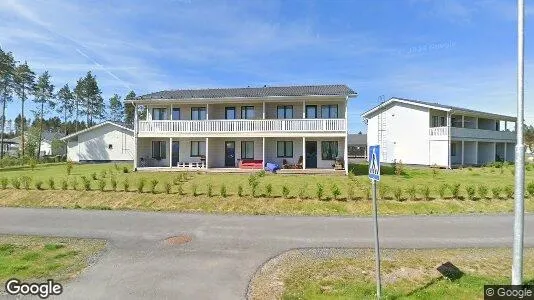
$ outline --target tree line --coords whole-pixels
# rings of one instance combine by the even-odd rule
[[[90,71],[76,81],[76,85],[72,88],[67,83],[56,91],[56,87],[51,82],[51,76],[47,70],[37,76],[26,61],[22,62],[16,60],[12,52],[5,51],[0,47],[0,89],[1,111],[0,129],[1,133],[0,142],[0,158],[4,157],[4,147],[6,123],[6,104],[15,100],[20,103],[20,113],[10,124],[21,137],[21,143],[20,147],[22,156],[28,155],[33,157],[34,153],[25,153],[25,134],[29,127],[30,120],[25,115],[25,104],[30,100],[36,104],[35,119],[30,125],[38,129],[38,145],[37,158],[39,158],[43,130],[50,130],[61,131],[67,134],[92,126],[98,121],[105,119],[112,121],[133,124],[134,108],[132,104],[124,104],[119,95],[115,94],[109,99],[107,106],[104,100],[95,75]],[[133,90],[126,95],[125,100],[133,99],[136,95]],[[57,114],[47,121],[43,116],[48,112]],[[85,121],[79,120],[85,117]]]

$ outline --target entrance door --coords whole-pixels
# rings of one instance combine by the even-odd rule
[[[172,144],[172,166],[177,166],[177,164],[179,161],[179,142],[177,141],[173,141]]]
[[[226,141],[225,144],[225,167],[235,167],[235,142],[233,141]]]
[[[306,164],[306,168],[317,168],[317,141],[306,141],[305,146]]]

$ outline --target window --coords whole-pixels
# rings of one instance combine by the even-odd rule
[[[180,112],[180,108],[173,108],[172,111],[172,120],[179,120],[181,119]]]
[[[108,144],[108,149],[111,150],[113,149],[113,145],[112,144]]]
[[[432,116],[432,127],[435,127],[446,126],[446,117],[444,116]]]
[[[206,120],[206,108],[204,107],[192,107],[191,110],[191,120]]]
[[[225,119],[236,119],[236,114],[235,107],[225,107]]]
[[[241,119],[254,119],[254,106],[242,106],[241,109]]]
[[[451,156],[456,156],[456,145],[455,143],[451,143],[451,150],[450,148],[451,152]]]
[[[166,145],[166,141],[152,141],[152,158],[159,160],[167,158],[166,157],[166,149],[167,149]]]
[[[338,118],[338,106],[336,105],[322,105],[321,108],[321,117],[326,119],[331,118]]]
[[[277,106],[277,118],[280,119],[289,119],[293,118],[293,106],[291,105],[285,105],[281,106]]]
[[[317,118],[317,106],[315,105],[307,105],[305,109],[305,117],[308,118]]]
[[[205,141],[191,141],[191,157],[198,157],[205,156]]]
[[[338,142],[336,141],[322,141],[321,146],[322,160],[335,160],[338,155]]]
[[[440,119],[440,126],[446,126],[446,118],[443,116],[441,116]]]
[[[241,159],[254,159],[254,142],[252,141],[242,141],[241,144]]]
[[[167,118],[166,112],[166,108],[153,108],[152,113],[152,120],[166,120]]]
[[[293,157],[293,142],[291,141],[278,141],[277,144],[277,157],[282,158],[286,158]]]

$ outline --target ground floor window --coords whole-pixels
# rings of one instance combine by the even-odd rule
[[[282,158],[286,158],[293,157],[293,142],[291,141],[278,141],[277,144],[277,157]]]
[[[451,143],[451,156],[456,156],[456,151],[457,153],[456,148],[456,143]]]
[[[321,141],[321,146],[322,160],[335,160],[338,155],[338,142],[336,141],[323,141],[322,143]]]
[[[159,160],[167,158],[166,157],[166,149],[167,149],[165,141],[152,141],[152,158]]]
[[[254,159],[254,142],[252,141],[242,141],[241,144],[241,159]]]
[[[191,141],[191,151],[190,156],[193,157],[198,157],[205,156],[205,141]]]

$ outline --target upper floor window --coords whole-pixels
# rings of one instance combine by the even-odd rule
[[[332,118],[338,118],[338,105],[322,105],[321,108],[321,118],[327,119]]]
[[[443,116],[432,116],[432,127],[439,127],[446,126],[446,118]]]
[[[166,108],[153,108],[152,111],[152,120],[166,120],[167,118],[167,112]]]
[[[254,106],[242,106],[241,109],[241,119],[254,119],[255,115]]]
[[[204,107],[192,107],[191,110],[191,120],[206,120],[206,108]]]
[[[235,107],[225,107],[225,119],[236,119],[236,111]]]
[[[305,117],[308,118],[317,118],[317,106],[315,105],[306,105],[305,109]]]
[[[180,108],[173,108],[172,111],[172,120],[180,120],[181,116],[180,115]]]
[[[280,106],[277,106],[277,118],[280,119],[289,119],[293,118],[293,106],[291,105],[284,105]]]

